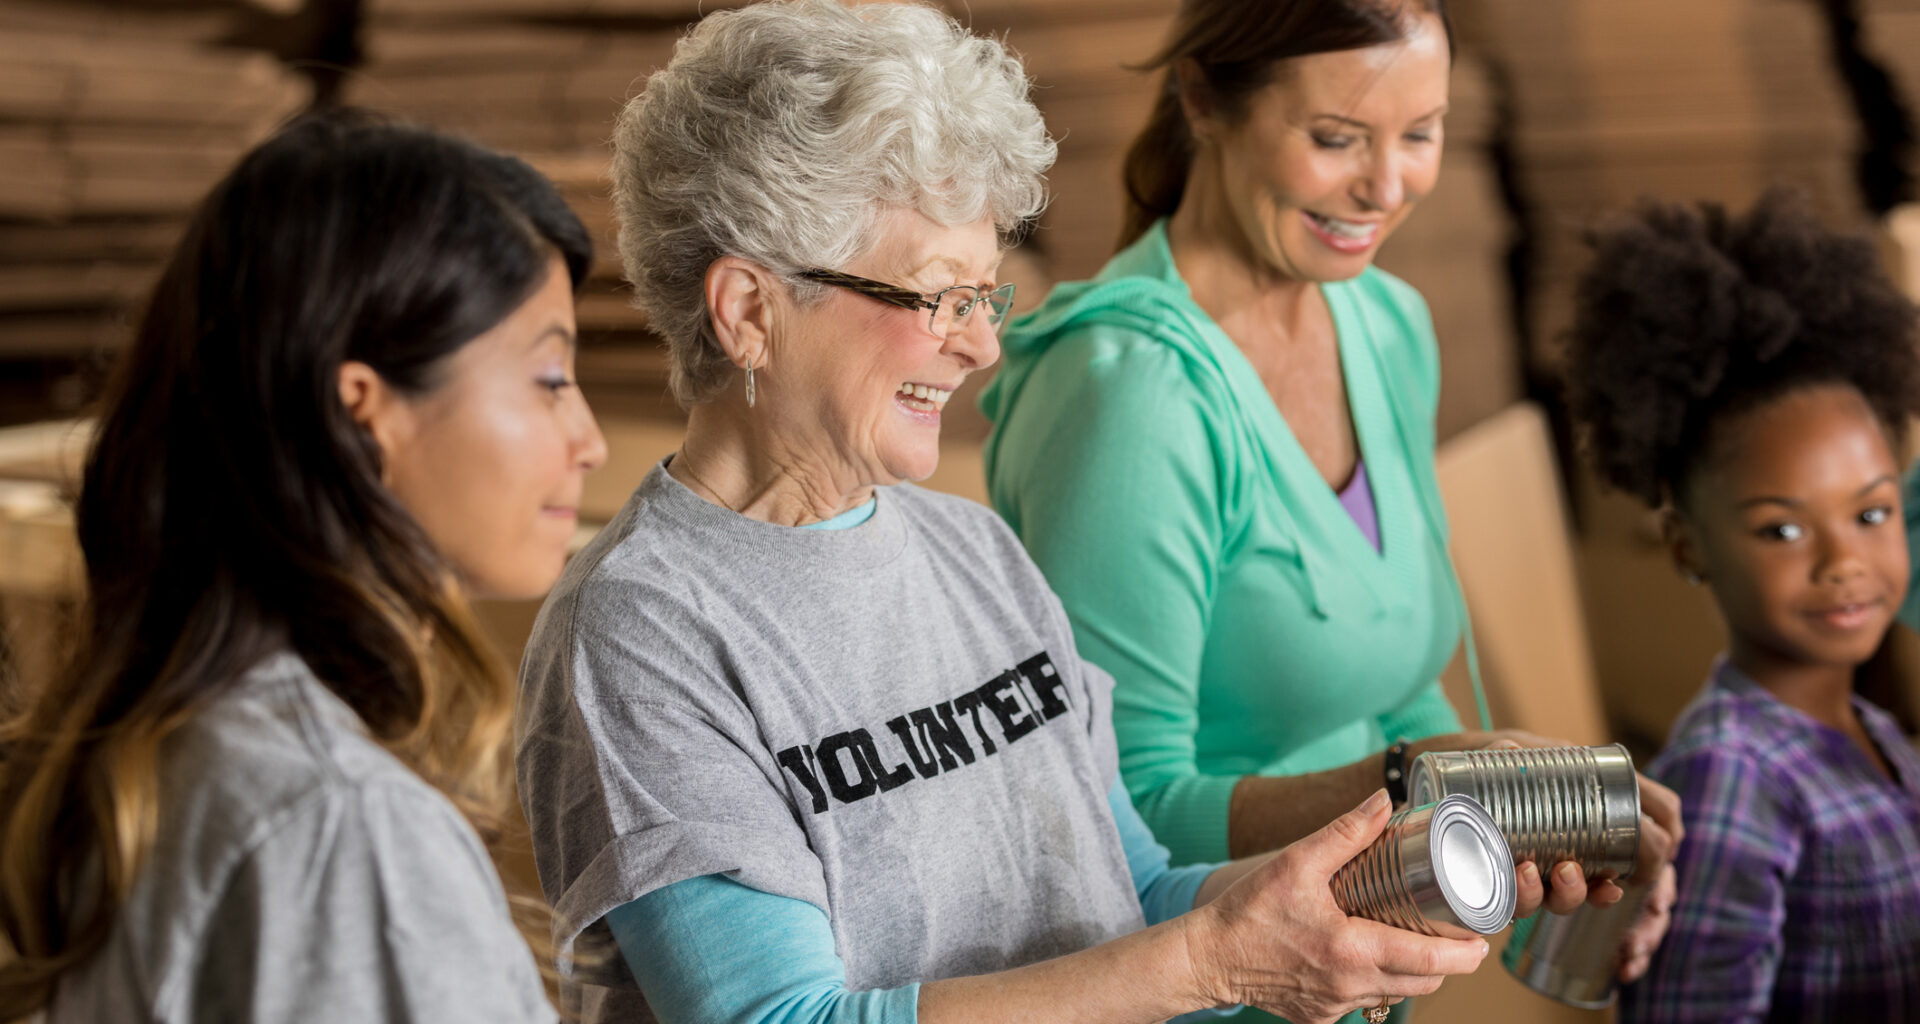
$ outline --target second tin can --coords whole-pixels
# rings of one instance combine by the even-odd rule
[[[1454,795],[1425,806],[1408,807],[1395,814],[1375,842],[1336,872],[1331,882],[1337,904],[1348,914],[1431,935],[1462,937],[1469,933],[1489,935],[1504,929],[1512,920],[1517,896],[1512,855],[1504,837],[1482,806],[1470,796]]]
[[[1584,1009],[1602,1009],[1614,1003],[1622,943],[1651,891],[1650,884],[1625,884],[1623,899],[1605,908],[1583,905],[1566,917],[1543,912],[1518,922],[1501,960],[1508,970],[1526,986],[1557,1001]]]
[[[1621,744],[1587,747],[1509,748],[1427,753],[1414,760],[1410,777],[1410,803],[1430,803],[1452,794],[1467,794],[1480,801],[1505,834],[1517,862],[1531,860],[1544,871],[1564,860],[1580,861],[1589,877],[1630,875],[1635,866],[1641,817],[1638,782],[1630,755]]]

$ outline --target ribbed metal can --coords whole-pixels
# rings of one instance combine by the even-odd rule
[[[1615,1001],[1621,945],[1653,887],[1646,884],[1623,885],[1624,897],[1605,909],[1586,904],[1565,917],[1542,912],[1518,922],[1501,959],[1504,966],[1526,986],[1547,997],[1583,1009],[1603,1009]]]
[[[1588,877],[1625,877],[1634,871],[1641,816],[1638,783],[1631,757],[1622,745],[1584,747],[1512,748],[1426,753],[1415,759],[1410,776],[1410,804],[1425,804],[1453,794],[1471,795],[1482,803],[1504,833],[1517,861],[1532,860],[1544,872],[1560,861],[1580,861]]]
[[[1374,843],[1335,873],[1331,884],[1337,904],[1344,912],[1424,934],[1449,937],[1495,934],[1511,923],[1517,896],[1512,854],[1498,826],[1479,803],[1470,796],[1452,795],[1428,805],[1406,808],[1394,815]]]

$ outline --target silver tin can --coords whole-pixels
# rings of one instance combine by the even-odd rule
[[[1409,784],[1410,804],[1430,803],[1454,793],[1476,797],[1501,827],[1518,861],[1532,860],[1544,872],[1560,861],[1579,861],[1589,877],[1626,877],[1635,867],[1641,816],[1638,783],[1630,755],[1622,745],[1495,749],[1426,753],[1414,760]]]
[[[1518,922],[1501,959],[1508,971],[1530,989],[1563,1003],[1583,1009],[1604,1009],[1616,999],[1620,947],[1651,890],[1650,884],[1623,885],[1624,896],[1606,909],[1584,905],[1565,917],[1543,912]]]
[[[1504,836],[1483,807],[1470,796],[1452,795],[1428,805],[1407,808],[1395,814],[1373,844],[1336,872],[1331,882],[1336,901],[1344,912],[1424,934],[1451,937],[1494,934],[1511,923],[1517,896],[1512,855]]]

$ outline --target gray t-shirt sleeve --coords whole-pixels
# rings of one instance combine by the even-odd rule
[[[585,931],[593,948],[607,948],[603,916],[613,908],[682,879],[720,873],[750,887],[830,909],[823,871],[783,787],[781,769],[709,646],[717,642],[706,623],[658,621],[676,610],[650,599],[617,603],[603,599],[581,601],[564,644],[531,644],[522,681],[543,675],[536,685],[565,686],[576,700],[566,714],[541,721],[521,744],[518,770],[544,880],[556,913],[556,936],[564,956]],[[608,979],[624,974],[619,964],[585,965],[586,977]]]
[[[288,1022],[544,1022],[557,1020],[527,946],[513,925],[499,879],[480,841],[449,803],[419,787],[379,780],[320,789],[249,849],[232,871],[207,920],[198,969],[177,978],[184,991],[161,995],[160,1004],[183,1010],[165,1018],[219,1023],[241,1020]]]

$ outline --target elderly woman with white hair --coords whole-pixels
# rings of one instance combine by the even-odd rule
[[[683,448],[648,473],[622,511],[573,562],[541,613],[523,666],[517,768],[543,886],[556,912],[565,1002],[587,1021],[1147,1022],[1221,1006],[1251,1003],[1305,1022],[1420,993],[1481,963],[1484,941],[1425,937],[1341,914],[1328,878],[1382,829],[1389,809],[1382,794],[1276,856],[1172,870],[1118,783],[1108,675],[1078,657],[1063,609],[1014,537],[989,509],[911,486],[936,468],[942,407],[969,374],[993,364],[1013,289],[995,279],[1008,236],[1040,211],[1053,151],[1017,60],[929,7],[794,0],[710,15],[620,117],[614,169],[623,258],[639,304],[672,348],[674,390],[690,414]]]

